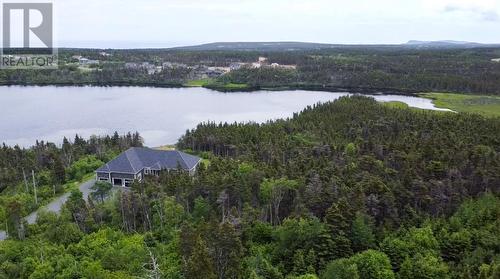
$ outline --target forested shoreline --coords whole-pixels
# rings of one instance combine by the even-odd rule
[[[412,48],[397,46],[341,46],[322,49],[300,50],[251,50],[247,51],[225,50],[152,49],[138,50],[60,49],[60,67],[55,70],[7,70],[0,72],[0,85],[91,85],[110,86],[119,85],[173,87],[185,86],[190,81],[198,79],[194,73],[200,68],[213,67],[231,68],[233,64],[244,63],[250,64],[264,56],[271,66],[255,68],[247,67],[237,67],[225,74],[210,77],[210,81],[204,87],[227,92],[236,90],[227,85],[240,84],[247,86],[237,90],[280,89],[308,89],[332,91],[372,92],[383,91],[402,93],[427,92],[444,92],[499,95],[500,63],[495,60],[500,57],[500,49],[495,47],[459,48]],[[76,61],[73,56],[82,56],[100,63],[82,67]],[[280,68],[279,65],[292,65],[294,68]],[[164,69],[164,62],[170,65]],[[156,71],[157,66],[163,69]],[[133,67],[126,66],[135,63]]]
[[[11,239],[0,242],[0,278],[251,278],[255,279],[416,278],[499,278],[500,271],[500,119],[465,113],[450,113],[389,107],[367,97],[353,96],[307,108],[290,118],[259,124],[202,123],[185,134],[176,145],[180,149],[204,157],[202,166],[194,176],[173,171],[133,184],[131,190],[112,193],[103,186],[87,202],[78,191],[73,191],[61,214],[41,213],[37,223],[20,232],[12,225]],[[115,154],[128,146],[141,144],[139,135],[116,136],[85,142],[84,154]],[[25,152],[3,146],[2,178],[19,177],[20,167],[15,164]],[[20,221],[11,214],[6,214],[9,225]],[[9,184],[17,187],[22,188],[22,179]],[[34,148],[27,158],[39,158]],[[71,151],[77,147],[75,139]]]

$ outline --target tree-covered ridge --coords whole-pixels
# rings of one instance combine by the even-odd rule
[[[500,120],[473,115],[390,108],[365,97],[343,97],[335,102],[310,107],[288,119],[259,124],[200,124],[194,131],[188,131],[178,144],[180,148],[198,153],[206,159],[195,176],[172,171],[133,185],[131,190],[118,192],[105,199],[109,187],[98,184],[98,193],[85,202],[80,192],[73,192],[61,215],[42,214],[37,223],[28,227],[24,241],[13,239],[0,243],[0,277],[13,278],[271,278],[293,279],[368,278],[497,278],[500,274],[500,197]]]
[[[180,146],[198,151],[209,151],[216,154],[251,161],[267,175],[301,180],[315,191],[331,191],[322,196],[329,199],[317,212],[321,217],[340,189],[349,189],[345,196],[352,202],[358,198],[361,205],[367,202],[364,198],[372,200],[381,221],[399,222],[414,214],[414,210],[435,216],[452,211],[463,199],[489,190],[497,193],[500,182],[500,164],[498,151],[500,147],[500,122],[496,119],[488,119],[475,115],[392,109],[379,104],[368,98],[354,97],[341,99],[333,103],[309,108],[287,121],[277,121],[262,125],[250,124],[217,125],[212,123],[200,124],[196,130],[189,132],[181,139]],[[396,206],[389,213],[386,205]],[[362,191],[366,197],[361,197],[357,191]]]
[[[353,92],[376,92],[380,91],[411,92],[444,92],[500,95],[500,64],[491,59],[500,58],[500,49],[496,47],[464,48],[430,48],[424,49],[395,46],[338,46],[319,49],[284,51],[254,50],[250,51],[218,50],[147,49],[141,50],[106,50],[106,57],[100,54],[104,50],[92,49],[61,49],[59,53],[60,67],[56,70],[8,70],[0,72],[0,84],[7,85],[17,84],[22,85],[48,84],[63,85],[82,85],[86,84],[103,85],[176,86],[181,86],[194,78],[193,69],[199,66],[229,67],[234,63],[253,63],[261,56],[267,57],[269,63],[277,63],[281,65],[296,65],[296,69],[265,67],[257,69],[246,68],[235,70],[218,78],[210,88],[229,90],[223,84],[246,84],[250,89],[267,88],[297,88],[331,90],[349,90]],[[185,67],[173,67],[151,74],[143,68],[126,68],[125,63],[146,63],[160,68],[164,62],[184,64]],[[73,60],[75,55],[100,60],[98,65],[83,69]]]

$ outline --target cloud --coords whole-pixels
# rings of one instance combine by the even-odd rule
[[[483,11],[481,14],[481,16],[484,20],[489,21],[500,21],[500,17],[498,13],[495,11]]]
[[[397,43],[413,39],[432,40],[449,39],[486,42],[498,42],[500,38],[498,32],[500,17],[500,0],[350,0],[173,0],[52,0],[56,2],[56,32],[59,40],[68,45],[74,40],[80,46],[91,46],[99,42],[135,42],[134,47],[146,44],[152,47],[166,42],[178,45],[217,41],[258,41],[281,40],[312,41],[342,43]]]
[[[472,15],[485,21],[500,21],[500,17],[496,10],[492,9],[486,9],[477,7],[469,6],[468,7],[462,6],[451,5],[447,5],[441,10],[445,13],[463,13],[467,14]]]
[[[462,11],[463,9],[459,7],[452,5],[448,5],[443,8],[443,12],[448,13],[456,12],[458,11]]]

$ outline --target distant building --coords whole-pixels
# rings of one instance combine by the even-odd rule
[[[94,60],[88,59],[84,57],[80,57],[78,60],[78,61],[81,66],[85,66],[99,64],[99,60]]]
[[[255,62],[251,64],[252,69],[253,68],[257,68],[257,69],[262,67],[262,64],[258,62]]]
[[[127,62],[126,64],[125,62],[125,68],[130,69],[139,69],[140,67],[138,63]]]
[[[234,70],[238,70],[240,69],[246,65],[248,64],[245,63],[238,62],[236,63],[231,63],[229,67],[231,71]]]
[[[130,148],[100,168],[96,170],[96,180],[110,183],[115,186],[128,187],[134,181],[142,181],[145,176],[158,176],[162,171],[181,170],[194,174],[201,161],[201,158],[178,151],[169,150],[169,151],[151,149],[149,148]]]
[[[204,65],[200,65],[200,66],[194,68],[192,72],[192,78],[195,79],[199,79],[216,78],[230,71],[229,67],[208,67]]]
[[[156,73],[157,69],[155,65],[151,64],[148,62],[143,62],[140,67],[141,67],[141,68],[146,70],[148,75],[152,75]]]
[[[103,51],[104,52],[100,52],[99,55],[105,57],[109,57],[112,55],[108,53]]]
[[[231,71],[230,67],[210,67],[208,68],[211,72],[212,71],[224,74],[225,74]]]
[[[162,64],[162,68],[164,69],[168,69],[183,68],[188,68],[188,65],[180,63],[172,62],[165,62]]]
[[[147,71],[148,76],[149,75],[152,75],[158,72],[161,72],[162,68],[160,67],[155,66],[155,65],[148,62],[136,63],[132,62],[128,62],[126,63],[125,64],[125,68],[128,69],[139,70],[141,69]]]
[[[229,71],[238,70],[244,67],[249,67],[255,69],[257,69],[267,67],[283,69],[295,69],[298,67],[295,65],[281,65],[277,63],[269,63],[269,60],[265,57],[259,57],[257,62],[249,63],[231,63],[229,69],[231,70]]]
[[[295,65],[278,65],[278,68],[285,69],[290,69],[294,70],[298,67]]]

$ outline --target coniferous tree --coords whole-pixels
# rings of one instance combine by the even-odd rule
[[[185,270],[185,274],[186,278],[195,279],[213,279],[218,278],[214,271],[214,265],[211,257],[203,239],[199,235],[195,241],[193,249],[192,254],[189,258],[186,264]]]

